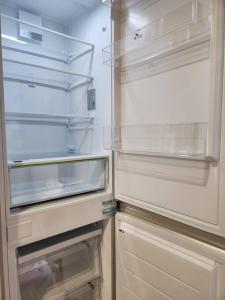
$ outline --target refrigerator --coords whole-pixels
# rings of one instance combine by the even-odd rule
[[[0,239],[1,292],[3,300],[225,300],[225,149],[224,64],[225,0],[49,0],[2,0],[0,4],[1,21],[0,108]]]

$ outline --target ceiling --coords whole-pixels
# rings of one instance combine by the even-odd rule
[[[46,18],[57,22],[63,24],[67,24],[73,19],[81,15],[101,2],[101,0],[2,0],[1,2],[6,5],[18,7],[32,12],[40,15]]]

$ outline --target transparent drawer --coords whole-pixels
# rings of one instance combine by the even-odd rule
[[[71,156],[54,159],[37,159],[11,163],[10,162],[9,167],[11,198],[11,207],[17,207],[28,204],[74,195],[105,189],[107,184],[107,157],[94,155],[92,156]]]
[[[26,255],[19,250],[18,267],[18,275],[21,300],[43,300],[47,299],[56,300],[78,300],[99,299],[97,297],[99,293],[101,272],[100,270],[99,244],[100,240],[98,236],[102,230],[98,229],[85,235],[96,236],[79,242],[80,236],[76,237],[67,241],[39,249],[39,244],[32,247],[38,250],[34,252],[26,253],[26,247],[22,251]],[[74,241],[76,244],[69,245]]]

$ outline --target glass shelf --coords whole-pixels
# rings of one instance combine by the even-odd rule
[[[156,156],[184,158],[191,159],[210,160],[210,157],[207,157],[207,139],[208,123],[192,123],[190,124],[163,124],[123,126],[123,127],[112,130],[112,128],[104,128],[104,140],[106,149],[113,149],[122,153]]]
[[[109,46],[103,49],[103,62],[107,64],[120,59],[119,62],[121,68],[127,68],[136,66],[141,63],[152,61],[160,57],[169,55],[211,40],[211,8],[203,5],[201,1],[193,0],[157,20],[150,24],[137,30],[131,34]]]
[[[12,112],[7,112],[5,113],[6,119],[6,121],[13,121],[17,122],[21,121],[26,122],[39,122],[37,123],[46,122],[51,122],[56,123],[67,126],[71,126],[77,123],[86,122],[91,123],[94,119],[93,117],[77,115],[57,114],[38,113],[26,112],[16,112],[10,111]]]
[[[91,83],[93,79],[93,77],[80,73],[72,72],[65,70],[27,62],[28,61],[22,61],[11,59],[3,58],[4,79],[5,81],[22,83],[26,84],[30,87],[34,88],[38,86],[49,88],[61,89],[66,92],[69,92],[79,85]],[[83,79],[82,83],[79,79],[81,78]]]
[[[11,206],[12,208],[44,201],[90,192],[92,191],[103,190],[107,187],[108,167],[108,157],[104,155],[79,155],[71,154],[71,155],[46,158],[41,158],[11,161],[8,162],[10,180],[11,200]]]
[[[28,22],[2,14],[1,16],[2,30],[1,36],[2,38],[2,44],[3,52],[7,51],[8,53],[12,52],[11,54],[19,57],[24,54],[44,59],[56,61],[66,64],[69,64],[81,56],[93,51],[94,45],[85,41],[76,38],[44,27],[38,26]],[[21,24],[27,25],[31,28],[40,29],[43,34],[43,43],[31,43],[24,39],[18,37],[18,26]],[[50,40],[58,45],[62,43],[66,46],[62,49],[55,47],[51,47],[47,40]],[[11,29],[9,34],[8,29]]]

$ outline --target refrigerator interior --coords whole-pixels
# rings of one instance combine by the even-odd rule
[[[11,207],[16,207],[41,201],[93,191],[107,189],[109,169],[108,160],[110,152],[104,150],[102,128],[111,124],[111,70],[102,63],[102,47],[111,41],[110,8],[102,4],[101,0],[92,0],[84,2],[68,0],[65,4],[60,1],[39,1],[38,3],[22,0],[3,1],[1,6],[3,74],[4,82],[4,91],[7,156],[9,168]]]

